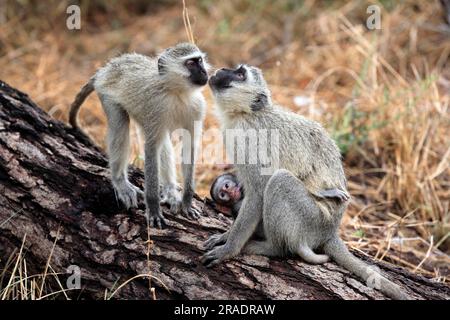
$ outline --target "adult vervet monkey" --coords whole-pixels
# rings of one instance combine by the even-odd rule
[[[244,197],[244,190],[242,185],[234,173],[225,173],[218,176],[213,182],[210,189],[210,195],[213,201],[214,201],[215,209],[226,215],[231,216],[236,219],[239,213]],[[336,189],[330,189],[326,190],[320,190],[317,195],[320,197],[333,199],[344,202],[349,200],[349,195],[344,191]],[[214,246],[225,243],[228,235],[228,231],[225,233],[212,236],[208,240],[204,245],[206,249],[211,250]],[[262,223],[260,222],[252,238],[264,239],[264,229]]]
[[[238,215],[229,232],[218,237],[214,236],[205,243],[209,247],[225,242],[225,244],[217,246],[202,257],[202,262],[208,266],[212,266],[237,255],[241,252],[271,256],[284,256],[295,253],[308,263],[318,264],[327,262],[330,257],[342,266],[366,281],[371,277],[382,292],[394,299],[407,299],[408,297],[397,285],[388,280],[350,253],[338,234],[340,222],[347,205],[346,201],[321,196],[320,190],[338,190],[347,193],[345,176],[338,147],[321,125],[273,104],[270,91],[259,69],[246,65],[241,65],[234,69],[220,69],[209,80],[222,121],[225,129],[256,130],[275,130],[279,133],[278,146],[271,146],[271,141],[267,140],[268,148],[278,147],[280,169],[272,175],[263,175],[261,170],[265,165],[259,155],[256,163],[247,162],[236,164],[238,182],[242,182],[245,193]],[[262,219],[265,240],[261,241],[250,240]],[[231,152],[244,149],[245,145],[235,144]]]
[[[96,90],[108,119],[107,145],[113,186],[118,197],[127,208],[138,206],[138,195],[144,195],[141,190],[129,182],[127,172],[130,149],[129,124],[131,117],[141,127],[145,137],[145,191],[146,215],[151,226],[163,227],[166,223],[160,209],[160,182],[162,185],[163,202],[169,204],[171,212],[175,213],[180,211],[185,215],[192,218],[197,218],[201,215],[191,206],[194,190],[194,158],[198,141],[194,138],[189,150],[183,150],[191,153],[188,161],[182,164],[182,171],[184,179],[184,190],[182,198],[177,188],[175,163],[170,134],[174,129],[185,128],[194,137],[194,123],[203,121],[206,102],[200,90],[208,81],[207,71],[209,66],[205,60],[205,54],[194,45],[189,43],[181,43],[164,51],[157,57],[149,57],[138,54],[125,54],[109,61],[103,68],[99,69],[86,85],[81,89],[71,107],[70,114],[70,122],[73,127],[77,127],[76,116],[81,105],[89,94]],[[183,149],[189,148],[183,145]]]

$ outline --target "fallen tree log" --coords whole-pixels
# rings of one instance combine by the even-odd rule
[[[24,250],[28,268],[41,273],[49,258],[51,267],[57,272],[64,272],[71,264],[81,268],[81,290],[70,295],[76,298],[104,298],[105,290],[112,291],[127,280],[139,275],[150,273],[153,277],[152,284],[157,299],[387,299],[381,293],[367,286],[343,269],[332,263],[316,266],[309,265],[296,259],[270,259],[258,256],[242,256],[210,270],[202,266],[198,259],[203,253],[202,244],[211,234],[225,231],[231,223],[229,219],[219,214],[206,202],[196,196],[193,206],[203,209],[204,215],[198,222],[172,215],[163,207],[170,227],[164,230],[150,229],[151,244],[147,241],[148,237],[143,207],[128,212],[118,203],[110,182],[106,156],[85,135],[48,116],[24,94],[0,81],[0,269],[5,268],[7,258],[19,250],[25,237]],[[413,299],[450,299],[450,288],[388,264],[376,262],[355,252],[361,258],[378,267],[391,279],[405,288]],[[119,289],[113,297],[124,299],[152,299],[147,277],[137,277]],[[131,182],[142,187],[143,175],[139,169],[129,168]],[[150,253],[147,259],[149,244]]]

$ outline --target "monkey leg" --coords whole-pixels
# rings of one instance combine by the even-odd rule
[[[321,264],[325,263],[329,261],[329,256],[327,255],[314,253],[307,245],[300,245],[298,249],[297,253],[304,261],[309,263],[312,264]]]
[[[307,189],[302,181],[297,178],[289,171],[282,169],[275,172],[266,185],[264,196],[264,204],[263,215],[264,231],[268,240],[280,251],[287,249],[288,253],[297,254],[304,260],[309,263],[316,264],[327,262],[329,258],[327,255],[318,255],[311,250],[323,242],[322,237],[326,238],[329,226],[324,221],[324,214],[318,206],[314,197]]]
[[[161,183],[163,187],[162,192],[161,204],[167,204],[169,207],[171,212],[176,213],[180,211],[181,205],[181,197],[178,188],[176,180],[176,171],[173,147],[168,132],[164,137],[161,148],[160,155],[159,174],[161,179]]]
[[[117,196],[127,209],[138,206],[138,195],[142,195],[143,193],[140,189],[129,182],[127,170],[130,151],[129,124],[129,115],[121,106],[105,96],[100,96],[101,102],[107,116],[108,122],[107,145],[107,149],[109,157],[109,163],[111,171],[112,182]]]
[[[272,256],[278,256],[278,252],[277,251],[273,246],[271,242],[267,241],[260,241],[250,240],[245,246],[243,250],[244,253],[247,254],[262,255],[271,257]]]
[[[184,187],[181,208],[182,214],[189,218],[194,219],[198,219],[201,215],[199,211],[192,207],[192,201],[194,193],[195,186],[194,181],[194,171],[196,147],[198,143],[198,137],[195,137],[194,127],[189,125],[188,129],[190,133],[190,139],[183,138],[182,153],[182,172],[184,180]]]
[[[144,173],[145,177],[145,192],[146,214],[147,219],[150,226],[153,227],[163,228],[166,224],[165,220],[160,208],[159,179],[159,163],[160,159],[158,141],[154,137],[146,136],[145,149],[145,169]]]

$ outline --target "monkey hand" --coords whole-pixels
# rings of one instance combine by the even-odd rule
[[[202,264],[209,268],[218,264],[237,255],[238,253],[233,252],[227,244],[223,244],[225,245],[219,246],[217,247],[203,255],[201,259]]]
[[[228,232],[226,232],[222,234],[217,234],[213,235],[206,240],[203,244],[206,250],[210,250],[214,248],[215,246],[225,244],[228,238]]]

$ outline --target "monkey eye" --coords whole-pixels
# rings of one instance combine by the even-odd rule
[[[195,64],[195,63],[194,59],[190,59],[186,61],[185,64],[185,65],[189,67],[193,67]]]
[[[198,59],[199,64],[200,63],[204,60],[200,57]]]
[[[243,73],[237,73],[236,75],[239,80],[244,80],[245,77]]]
[[[226,190],[227,189],[229,188],[229,184],[227,182],[225,185]]]
[[[226,193],[221,192],[219,195],[220,198],[223,199],[224,199],[226,195],[224,194]]]

